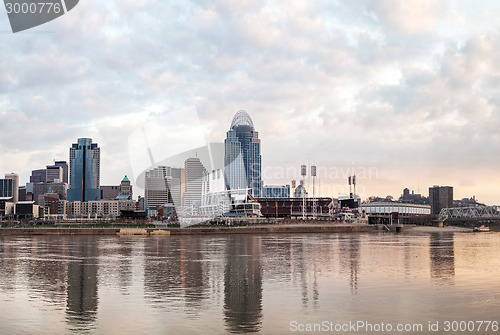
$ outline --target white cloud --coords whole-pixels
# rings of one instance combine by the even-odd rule
[[[471,8],[468,2],[422,1],[360,1],[348,2],[274,1],[227,1],[178,3],[171,1],[89,1],[81,3],[65,16],[30,31],[0,36],[0,122],[9,124],[0,135],[3,170],[21,171],[21,181],[26,181],[30,170],[42,167],[53,159],[67,159],[68,147],[80,136],[90,136],[103,147],[103,184],[117,183],[124,174],[132,175],[126,143],[135,126],[163,113],[195,105],[208,141],[222,142],[233,115],[239,109],[246,109],[253,118],[262,140],[264,166],[298,166],[308,159],[325,166],[376,165],[380,171],[379,179],[366,181],[368,194],[398,193],[418,176],[421,185],[451,183],[492,203],[500,201],[492,190],[500,186],[496,180],[490,184],[465,176],[479,164],[484,173],[494,170],[500,159],[491,154],[499,144],[499,71],[496,66],[500,51],[497,19],[500,6],[493,1]],[[6,18],[0,18],[4,30],[8,29]],[[324,180],[324,184],[341,182]]]

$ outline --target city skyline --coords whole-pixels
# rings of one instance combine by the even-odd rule
[[[496,56],[500,51],[498,17],[500,5],[492,1],[476,6],[464,1],[378,1],[337,4],[308,2],[276,3],[227,3],[174,5],[168,2],[136,3],[104,1],[83,3],[63,17],[29,31],[4,36],[0,42],[0,120],[9,125],[0,135],[0,174],[18,172],[21,186],[27,182],[32,169],[50,164],[54,160],[67,160],[67,145],[79,137],[91,137],[100,144],[102,160],[101,185],[116,185],[124,175],[134,176],[126,139],[144,122],[153,121],[159,116],[166,120],[171,112],[187,106],[195,106],[206,142],[222,142],[234,112],[242,108],[252,114],[262,140],[262,165],[265,184],[284,185],[299,176],[264,175],[270,169],[296,169],[307,161],[323,169],[375,168],[378,174],[358,179],[362,199],[373,195],[398,197],[405,186],[423,195],[431,185],[453,185],[456,199],[475,196],[483,203],[499,204],[500,177],[495,173],[500,160],[494,153],[500,141],[497,135],[500,119],[496,96],[498,71],[495,67]],[[333,190],[348,189],[343,173],[336,178],[318,175],[321,186],[319,195],[338,196]],[[8,17],[0,15],[0,26],[8,27]]]

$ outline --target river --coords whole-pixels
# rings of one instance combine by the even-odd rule
[[[353,334],[379,333],[406,334],[452,334],[452,327],[470,327],[461,334],[495,334],[494,327],[500,320],[500,233],[456,233],[437,231],[428,233],[411,232],[399,233],[234,235],[137,237],[93,236],[38,236],[28,237],[0,236],[0,334],[239,334],[248,333],[275,334],[322,333]]]

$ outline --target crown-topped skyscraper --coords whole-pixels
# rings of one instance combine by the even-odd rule
[[[249,192],[255,197],[260,197],[262,184],[261,176],[262,164],[262,159],[260,149],[260,140],[258,137],[258,132],[254,130],[254,125],[249,115],[246,111],[240,110],[235,115],[232,121],[230,129],[227,133],[227,137],[225,140],[225,157],[224,161],[225,167],[225,181],[227,190],[250,188]]]

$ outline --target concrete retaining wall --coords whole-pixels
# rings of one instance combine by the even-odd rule
[[[218,227],[196,228],[147,229],[135,228],[0,228],[0,235],[15,235],[19,236],[42,235],[114,235],[131,236],[135,235],[150,236],[173,235],[196,235],[219,234],[260,234],[283,233],[345,233],[372,232],[377,230],[377,227],[370,225],[353,225],[324,224],[320,225],[281,225],[259,226],[235,227]]]

